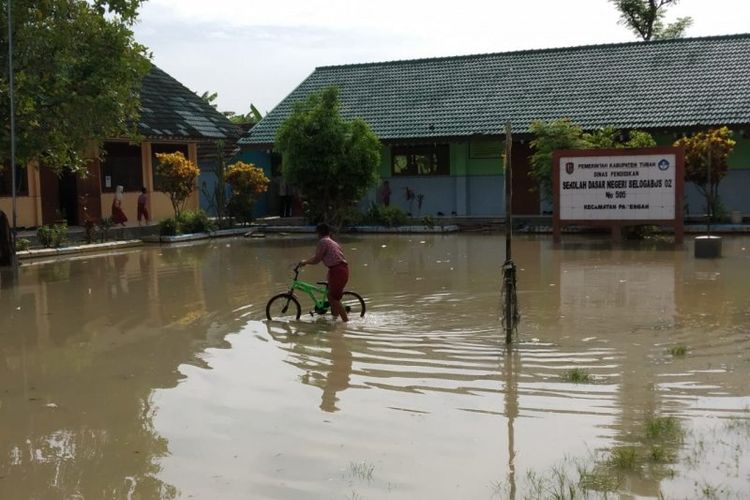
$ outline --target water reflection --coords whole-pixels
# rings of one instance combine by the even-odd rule
[[[750,401],[746,381],[750,371],[749,239],[728,240],[724,260],[693,261],[691,250],[612,248],[598,239],[571,239],[559,250],[543,237],[518,238],[516,249],[523,320],[517,347],[506,352],[497,320],[502,238],[493,236],[453,236],[345,238],[343,244],[352,265],[352,287],[367,297],[369,315],[344,327],[306,316],[294,323],[261,322],[266,299],[289,284],[291,266],[315,244],[311,239],[238,240],[131,251],[23,266],[15,287],[4,274],[0,283],[0,498],[68,497],[103,498],[217,497],[328,498],[355,494],[367,498],[489,498],[492,482],[503,482],[511,498],[522,498],[524,471],[551,467],[563,456],[634,442],[646,415],[677,415],[690,425],[741,414]],[[680,497],[691,496],[691,486],[656,475],[629,481],[626,494],[654,497],[667,486]],[[561,374],[575,366],[590,371],[597,383],[580,385],[562,381]],[[370,481],[348,471],[351,462],[371,464],[376,470]],[[679,359],[669,354],[670,346],[687,345],[690,354]],[[323,269],[305,269],[307,281],[322,277]]]

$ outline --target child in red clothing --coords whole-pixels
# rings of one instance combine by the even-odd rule
[[[334,319],[340,316],[343,322],[348,322],[348,317],[346,311],[341,302],[345,285],[348,281],[349,275],[348,264],[344,256],[340,245],[330,238],[330,228],[326,223],[320,223],[316,228],[319,239],[315,255],[309,259],[300,261],[298,265],[303,266],[310,264],[316,264],[322,261],[328,268],[328,299]]]
[[[137,202],[137,218],[140,226],[143,221],[148,225],[150,219],[148,209],[147,207],[148,203],[147,187],[143,187],[142,192],[139,196]]]

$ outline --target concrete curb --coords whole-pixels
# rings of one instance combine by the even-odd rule
[[[125,240],[123,241],[114,241],[102,243],[88,244],[56,248],[36,249],[16,252],[19,259],[27,259],[62,256],[111,250],[140,246],[144,245],[141,240]]]
[[[450,233],[459,231],[459,225],[426,226],[422,225],[413,225],[392,227],[386,226],[376,226],[363,225],[347,227],[343,232],[350,233],[356,233],[371,234],[375,233],[406,234]],[[265,233],[315,233],[315,226],[268,226],[262,229]]]

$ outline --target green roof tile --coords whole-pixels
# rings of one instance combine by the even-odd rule
[[[205,140],[235,138],[239,136],[241,130],[213,107],[172,77],[157,67],[153,66],[143,81],[141,91],[141,115],[139,125],[140,133],[149,138]]]
[[[366,120],[382,140],[500,134],[506,121],[512,121],[515,132],[526,134],[534,121],[567,117],[589,130],[611,125],[623,128],[683,128],[704,125],[750,125],[750,34],[588,46],[324,67],[319,67],[258,124],[239,141],[246,145],[274,143],[275,132],[296,104],[312,92],[335,84],[341,88],[341,112],[346,118],[360,117]]]

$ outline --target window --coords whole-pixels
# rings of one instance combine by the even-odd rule
[[[392,148],[392,174],[395,176],[450,175],[450,164],[449,145],[445,144],[438,145],[398,146]]]
[[[5,197],[12,197],[12,172],[9,166],[9,162],[6,162],[4,165],[0,166],[0,196]],[[18,165],[16,167],[16,196],[28,196],[28,173],[26,169]]]
[[[133,145],[122,142],[108,142],[103,145],[104,155],[102,163],[101,183],[103,192],[114,192],[117,185],[122,185],[125,191],[140,191],[143,185],[143,178],[141,148],[139,145]]]
[[[152,164],[152,171],[153,175],[154,189],[159,190],[160,181],[157,172],[157,167],[159,162],[156,156],[157,153],[169,153],[182,152],[186,159],[188,156],[188,144],[151,144]]]

